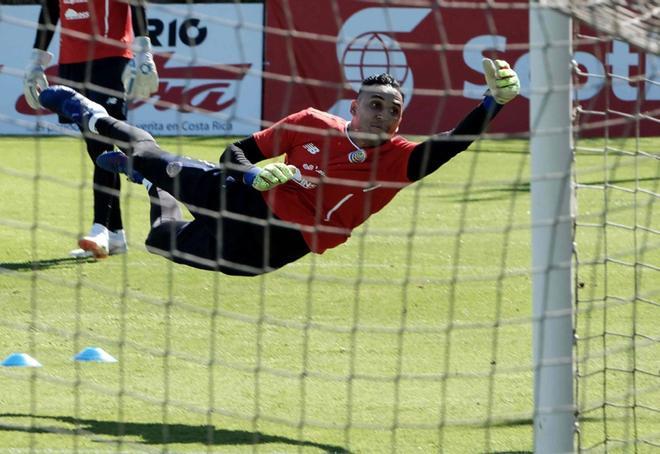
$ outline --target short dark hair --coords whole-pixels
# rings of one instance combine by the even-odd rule
[[[370,86],[378,85],[385,86],[389,86],[397,90],[401,95],[403,100],[404,95],[401,89],[400,83],[391,75],[387,73],[382,73],[380,74],[372,75],[363,80],[359,91],[358,96],[362,93],[363,87]]]

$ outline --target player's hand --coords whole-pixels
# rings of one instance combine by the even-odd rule
[[[259,172],[251,183],[252,187],[260,191],[266,191],[271,189],[276,186],[287,182],[293,178],[297,171],[295,166],[279,162],[277,163],[271,163],[258,170]]]
[[[125,69],[122,76],[126,94],[129,99],[145,99],[149,98],[151,94],[157,91],[159,82],[158,75],[155,63],[153,59],[151,42],[149,38],[145,36],[135,37],[133,45],[135,50],[134,58],[129,63]]]
[[[40,49],[34,48],[31,55],[30,61],[25,71],[24,80],[24,95],[29,106],[35,110],[41,108],[39,101],[39,93],[48,87],[48,82],[45,75],[45,68],[53,58],[53,54]]]
[[[520,93],[520,83],[516,73],[505,60],[492,60],[485,57],[482,62],[486,81],[489,88],[490,94],[495,99],[497,103],[502,105],[514,99]]]

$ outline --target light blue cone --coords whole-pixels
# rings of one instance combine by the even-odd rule
[[[7,367],[42,367],[41,363],[29,355],[25,353],[12,353],[4,359],[1,365]]]
[[[74,361],[85,362],[110,363],[116,363],[117,359],[112,356],[101,348],[95,347],[87,347],[73,357]]]

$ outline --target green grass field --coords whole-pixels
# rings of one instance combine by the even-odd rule
[[[529,153],[526,141],[481,141],[427,179],[403,191],[393,203],[358,230],[349,242],[321,256],[311,256],[261,278],[236,278],[183,267],[147,253],[142,242],[148,230],[148,202],[143,187],[125,182],[122,193],[124,220],[130,244],[129,254],[97,262],[72,260],[66,254],[91,224],[91,165],[81,141],[71,138],[2,138],[0,172],[0,359],[12,352],[28,352],[44,365],[42,369],[0,368],[0,452],[106,452],[344,452],[365,453],[398,452],[500,453],[532,452],[533,395],[531,314]],[[656,153],[650,156],[580,151],[576,163],[578,181],[590,187],[578,191],[578,372],[578,404],[582,410],[580,446],[616,452],[653,452],[660,442],[659,235],[658,180],[660,139],[620,142],[617,147]],[[180,138],[160,141],[171,151],[216,162],[225,140]],[[120,360],[117,364],[79,364],[70,358],[85,346],[100,346]],[[642,440],[622,447],[617,440]]]

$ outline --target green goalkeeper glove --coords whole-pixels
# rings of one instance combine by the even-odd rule
[[[246,174],[245,181],[259,191],[266,191],[271,189],[276,186],[287,182],[295,176],[297,169],[295,166],[278,162],[268,164],[262,168],[256,168]]]
[[[490,94],[498,104],[503,105],[512,100],[520,93],[520,83],[516,73],[505,60],[492,60],[485,57],[482,62],[486,81],[489,88]]]

